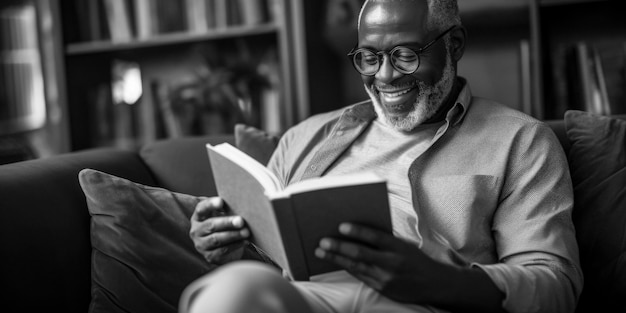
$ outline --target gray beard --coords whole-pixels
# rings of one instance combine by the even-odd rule
[[[365,86],[366,91],[374,104],[374,108],[380,120],[386,125],[399,131],[408,132],[412,130],[430,118],[434,116],[442,105],[452,88],[456,74],[452,65],[451,53],[447,53],[446,61],[446,65],[441,79],[432,86],[430,86],[420,81],[418,83],[419,93],[411,111],[406,116],[400,117],[393,117],[386,115],[378,96],[373,85],[370,89]]]

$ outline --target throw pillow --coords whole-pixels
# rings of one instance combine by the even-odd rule
[[[277,136],[270,135],[266,132],[255,127],[243,124],[235,124],[235,143],[238,148],[266,166],[278,143],[279,139]]]
[[[581,111],[567,111],[564,116],[566,132],[571,144],[568,158],[574,187],[575,201],[573,217],[580,249],[581,264],[584,275],[585,283],[579,303],[579,311],[605,312],[620,308],[619,312],[625,312],[626,286],[626,121],[593,114]]]
[[[188,234],[190,223],[189,219],[196,205],[201,198],[169,191],[165,189],[146,186],[92,169],[84,169],[79,174],[80,185],[86,197],[89,212],[91,216],[92,266],[92,299],[89,312],[176,312],[180,295],[185,287],[193,280],[210,271],[212,267],[196,251]]]

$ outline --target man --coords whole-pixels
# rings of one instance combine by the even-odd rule
[[[349,55],[371,99],[340,110],[312,117],[288,131],[283,137],[268,166],[286,183],[322,175],[332,175],[365,170],[374,171],[387,179],[394,236],[358,225],[342,224],[340,233],[357,240],[322,239],[315,255],[338,264],[346,270],[313,277],[310,282],[289,282],[268,267],[242,262],[229,263],[190,286],[181,300],[183,311],[200,312],[405,312],[477,311],[482,312],[572,312],[583,285],[571,216],[573,197],[566,159],[556,138],[546,125],[512,109],[471,95],[468,83],[456,75],[456,65],[463,55],[466,39],[455,0],[370,0],[365,2],[359,17],[358,44]],[[191,236],[197,248],[210,263],[223,264],[246,257],[252,251],[244,244],[249,232],[239,216],[219,216],[222,206],[220,199],[213,198],[199,204],[192,218]]]

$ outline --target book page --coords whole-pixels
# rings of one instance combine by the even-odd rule
[[[287,197],[290,195],[300,193],[321,189],[334,188],[346,186],[368,184],[382,182],[386,182],[384,179],[372,172],[360,172],[362,173],[348,174],[344,175],[326,176],[304,180],[290,185],[284,188],[283,190],[269,196],[276,198]]]
[[[283,189],[282,183],[280,181],[274,174],[263,165],[245,153],[233,146],[227,143],[223,143],[213,146],[207,143],[207,148],[213,150],[230,159],[242,167],[258,180],[265,189],[267,194],[275,194]]]
[[[279,218],[286,218],[287,222],[281,223],[288,226],[294,224],[290,209],[274,212],[278,209],[290,206],[289,199],[274,201],[270,201],[266,195],[266,188],[253,173],[257,173],[257,177],[269,177],[257,169],[247,169],[244,164],[255,164],[255,160],[237,159],[236,155],[242,158],[243,152],[222,151],[229,148],[218,149],[207,144],[207,150],[218,196],[222,198],[233,214],[241,216],[250,230],[250,236],[248,240],[264,251],[278,264],[285,269],[291,270],[293,268],[297,270],[297,266],[292,267],[285,251],[285,242],[283,232],[288,231],[291,235],[293,231],[282,229]]]

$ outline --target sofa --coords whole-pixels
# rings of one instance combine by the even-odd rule
[[[90,198],[79,181],[79,173],[88,168],[144,186],[154,186],[161,192],[171,192],[176,203],[187,203],[190,207],[199,196],[210,196],[216,193],[204,144],[226,142],[240,146],[271,145],[276,142],[262,137],[257,129],[256,134],[246,141],[241,135],[220,135],[159,140],[136,150],[101,148],[73,152],[52,157],[9,164],[0,166],[0,249],[2,264],[0,272],[4,312],[31,312],[49,310],[61,312],[177,312],[177,295],[190,280],[212,269],[208,267],[197,270],[180,279],[175,270],[187,271],[191,266],[182,261],[162,270],[165,281],[179,280],[172,289],[150,286],[150,274],[141,276],[140,270],[132,268],[123,275],[136,275],[131,282],[112,272],[102,274],[117,280],[116,290],[101,290],[94,280],[96,249],[91,245],[99,238],[94,237],[94,218],[107,217],[107,213],[94,213]],[[577,312],[626,311],[626,168],[626,125],[625,116],[611,118],[569,111],[563,120],[547,121],[559,139],[570,161],[577,202],[574,213],[586,282]],[[162,251],[136,267],[158,264],[163,257],[175,258],[180,255],[201,260],[199,255],[193,256],[193,248],[189,241],[185,251],[168,253],[170,246],[164,243]],[[588,203],[593,200],[608,203],[606,207],[578,208],[581,201]],[[593,180],[600,167],[606,167],[607,163],[616,165],[603,177]],[[95,296],[107,298],[109,306],[94,306]],[[591,160],[571,155],[574,151],[591,152]],[[267,160],[268,148],[264,147],[257,159]],[[607,160],[602,149],[612,149],[610,154],[617,160]],[[188,238],[182,223],[176,236]],[[581,196],[586,192],[583,188],[591,190],[593,194]],[[135,286],[141,286],[142,291],[135,294]],[[190,214],[187,207],[183,215]],[[119,230],[115,234],[133,229]],[[613,187],[606,187],[607,180]],[[128,301],[135,302],[128,308]],[[594,237],[588,240],[581,236]]]

